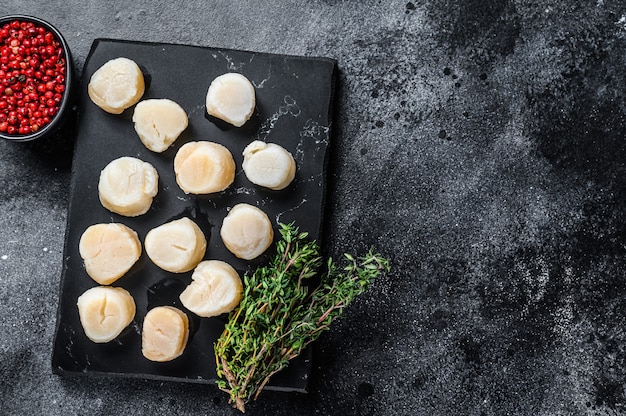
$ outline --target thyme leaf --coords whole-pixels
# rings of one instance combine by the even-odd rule
[[[349,254],[344,255],[345,266],[341,268],[330,258],[324,262],[320,254],[320,246],[292,224],[279,224],[282,239],[277,242],[277,252],[268,265],[257,268],[253,273],[244,275],[244,292],[240,304],[230,314],[223,332],[214,346],[219,388],[228,393],[230,403],[243,412],[248,401],[257,397],[272,376],[287,366],[290,360],[298,356],[306,346],[317,339],[357,296],[364,292],[378,275],[390,270],[388,261],[370,249],[364,256],[356,257]],[[308,280],[319,275],[319,284],[311,288]]]

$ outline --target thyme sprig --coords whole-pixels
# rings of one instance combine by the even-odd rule
[[[309,240],[307,232],[302,232],[293,224],[280,224],[281,239],[277,243],[277,252],[268,266],[257,268],[253,273],[244,275],[244,292],[240,304],[231,312],[222,334],[214,345],[219,388],[229,393],[231,403],[240,411],[245,412],[245,405],[251,398],[255,400],[273,375],[287,366],[290,360],[298,356],[306,346],[318,338],[355,298],[369,287],[371,281],[381,273],[389,270],[388,261],[371,250],[366,255],[356,258],[349,254],[345,254],[346,265],[340,269],[331,258],[327,260],[318,285],[311,290],[307,280],[318,275],[324,263],[317,242]]]

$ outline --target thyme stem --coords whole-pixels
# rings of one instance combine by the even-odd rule
[[[382,273],[390,271],[388,261],[371,250],[364,256],[356,258],[348,254],[344,255],[348,265],[338,270],[332,259],[328,259],[318,287],[309,288],[305,281],[321,272],[322,261],[318,244],[308,239],[307,233],[302,232],[293,224],[280,224],[281,239],[277,243],[277,253],[268,266],[258,268],[251,274],[245,276],[244,294],[238,307],[230,313],[228,322],[214,347],[217,365],[218,387],[229,394],[231,403],[240,411],[245,412],[245,404],[252,399],[256,399],[273,375],[287,366],[290,360],[298,356],[306,346],[318,338],[355,298],[367,289],[372,280]]]

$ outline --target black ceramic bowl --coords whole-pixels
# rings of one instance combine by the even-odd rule
[[[64,91],[60,92],[56,91],[55,92],[62,95],[62,97],[56,108],[56,113],[50,117],[50,121],[34,131],[24,134],[4,132],[0,131],[0,138],[4,139],[8,141],[19,142],[31,141],[37,139],[49,138],[55,135],[67,119],[69,114],[72,110],[72,101],[75,79],[73,62],[68,45],[61,33],[53,26],[49,23],[41,19],[35,17],[22,15],[11,15],[9,16],[0,17],[0,30],[8,23],[15,21],[24,22],[31,22],[38,27],[42,27],[51,33],[59,44],[63,51],[64,66],[65,70]],[[6,99],[6,86],[0,90],[0,98],[4,96]],[[24,68],[10,68],[9,70],[19,70]],[[5,111],[0,108],[0,112]],[[0,44],[0,48],[4,45]]]

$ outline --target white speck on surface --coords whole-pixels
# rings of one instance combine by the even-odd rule
[[[281,222],[280,217],[281,219],[282,215],[288,212],[291,212],[298,209],[299,208],[307,202],[307,199],[302,199],[302,200],[298,205],[291,208],[276,215],[276,223],[280,223]]]
[[[8,259],[8,255],[2,255],[1,258],[3,260],[7,260]]]
[[[282,116],[289,115],[293,117],[297,117],[300,115],[301,111],[295,99],[287,94],[283,100],[285,104],[284,106],[280,106],[277,111],[266,120],[260,128],[257,136],[258,140],[264,140],[270,133],[273,129],[277,122]]]
[[[271,73],[269,73],[268,76],[259,82],[252,81],[253,84],[255,88],[260,89],[262,89],[263,88],[265,83],[271,78]]]
[[[219,52],[222,56],[227,62],[227,67],[228,71],[236,71],[234,72],[240,71],[244,64],[243,62],[235,62],[231,56],[223,52]]]
[[[255,190],[250,188],[244,187],[240,187],[235,189],[235,194],[243,194],[250,195],[255,193]]]

